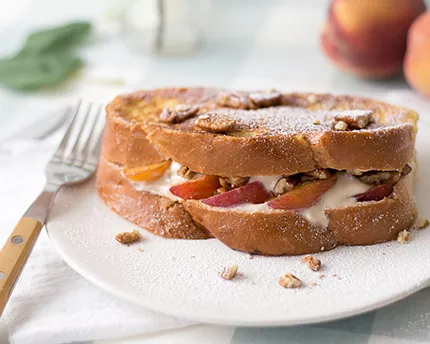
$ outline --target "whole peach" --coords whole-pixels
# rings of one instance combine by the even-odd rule
[[[430,96],[430,10],[417,18],[412,25],[409,31],[408,36],[407,49],[404,64],[404,72],[407,80],[411,87],[412,87],[424,95]]]
[[[414,19],[426,9],[425,5],[423,0],[333,0],[329,9],[328,19],[322,33],[321,40],[323,49],[328,57],[340,68],[361,77],[374,78],[386,78],[398,73],[401,69],[406,47],[407,32]]]

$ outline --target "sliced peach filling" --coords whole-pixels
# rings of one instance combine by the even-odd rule
[[[189,181],[171,186],[169,190],[173,195],[185,200],[199,200],[208,205],[218,207],[229,207],[247,203],[258,204],[267,202],[267,206],[273,209],[290,210],[306,209],[318,202],[322,196],[336,184],[337,178],[335,171],[325,170],[318,170],[283,178],[279,180],[288,178],[292,180],[289,190],[280,194],[272,190],[266,190],[263,184],[257,180],[234,188],[228,191],[222,192],[220,180],[225,177],[197,174]],[[407,164],[403,171],[394,173],[380,172],[370,172],[363,174],[359,174],[357,178],[368,183],[371,181],[383,184],[375,185],[365,192],[353,196],[358,202],[379,201],[390,196],[394,189],[393,185],[403,176],[410,172],[410,168]],[[162,177],[171,165],[171,160],[167,160],[160,163],[139,167],[124,169],[123,173],[126,178],[138,182],[150,182]],[[308,178],[325,178],[308,181]]]
[[[307,208],[311,206],[317,202],[321,197],[324,193],[334,186],[337,180],[337,176],[333,175],[327,179],[313,181],[302,184],[296,187],[292,190],[283,194],[272,200],[268,202],[268,206],[273,209],[294,210]]]
[[[203,176],[203,177],[186,182],[181,184],[175,185],[170,188],[170,192],[174,195],[183,199],[189,200],[192,199],[202,199],[210,197],[214,195],[217,189],[221,186],[219,181],[219,177],[208,175]]]
[[[379,201],[389,196],[390,196],[394,189],[393,185],[391,184],[383,184],[381,185],[377,185],[365,192],[353,196],[359,201],[357,202],[375,201]]]
[[[171,164],[171,160],[166,160],[159,163],[154,164],[146,166],[142,166],[124,169],[123,172],[124,176],[130,180],[139,182],[146,181],[144,182],[153,181],[162,177],[167,170]]]
[[[246,203],[259,204],[264,203],[271,197],[270,193],[266,191],[263,185],[260,182],[256,181],[234,189],[203,200],[201,201],[206,204],[217,207],[227,207]]]

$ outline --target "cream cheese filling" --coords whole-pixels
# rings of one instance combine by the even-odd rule
[[[356,178],[344,172],[338,172],[336,184],[331,189],[324,193],[317,203],[306,209],[299,211],[300,214],[311,223],[316,226],[327,227],[328,223],[328,219],[325,213],[325,209],[344,207],[354,205],[358,201],[352,196],[370,190],[370,186],[361,182]],[[181,201],[181,199],[171,193],[169,189],[173,185],[183,183],[188,180],[177,175],[177,170],[182,166],[173,161],[162,177],[150,182],[136,182],[130,181],[131,185],[138,191],[145,191],[164,196],[176,201]],[[235,206],[223,208],[219,207],[214,207],[220,211],[235,211],[251,213],[256,212],[272,212],[279,211],[270,208],[267,203],[257,204],[246,203]],[[267,191],[272,190],[276,183],[282,176],[255,176],[250,178],[250,182],[258,181],[262,183]]]
[[[333,187],[323,194],[317,203],[301,212],[301,215],[313,224],[318,226],[327,227],[329,222],[328,218],[325,214],[325,209],[345,207],[353,205],[357,203],[357,201],[354,195],[365,192],[371,188],[371,186],[363,183],[356,178],[344,172],[339,172],[337,175],[337,179],[336,183]]]

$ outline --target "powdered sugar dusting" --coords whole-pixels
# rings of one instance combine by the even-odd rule
[[[325,131],[332,130],[332,120],[336,115],[341,114],[353,117],[358,117],[369,112],[369,110],[322,111],[313,111],[297,107],[280,106],[253,110],[221,109],[215,111],[236,121],[239,129],[244,130],[255,130],[258,132],[268,133],[289,134],[303,133],[315,131]]]

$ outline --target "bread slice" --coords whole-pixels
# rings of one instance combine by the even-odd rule
[[[373,128],[340,132],[327,128],[296,133],[268,135],[264,130],[241,127],[240,131],[231,134],[209,133],[194,129],[195,118],[187,119],[181,123],[168,125],[159,121],[163,108],[170,108],[180,104],[199,104],[198,115],[210,111],[231,111],[217,104],[222,90],[199,88],[172,88],[138,92],[118,97],[107,106],[107,117],[102,154],[97,179],[99,194],[110,207],[121,216],[157,234],[168,238],[203,239],[214,236],[232,248],[247,252],[271,255],[298,254],[327,250],[341,244],[350,245],[371,244],[394,239],[401,230],[410,228],[416,219],[416,210],[413,201],[411,184],[412,174],[402,177],[395,185],[393,194],[384,200],[359,203],[347,207],[327,209],[328,225],[326,229],[311,223],[295,211],[282,210],[245,212],[241,210],[208,206],[197,200],[184,201],[146,191],[138,191],[124,175],[124,169],[150,165],[171,159],[198,172],[223,176],[288,175],[326,167],[339,170],[399,170],[413,159],[417,114],[413,111],[365,98],[342,96],[306,94],[285,94],[281,96],[278,110],[287,111],[298,108],[306,112],[353,109],[372,110]]]
[[[235,120],[240,129],[229,133],[211,133],[191,127],[189,122],[171,125],[156,123],[148,123],[144,127],[149,139],[163,155],[195,171],[207,174],[229,176],[272,175],[289,175],[321,168],[331,168],[341,170],[391,170],[400,169],[413,158],[417,116],[413,111],[364,98],[323,95],[308,95],[296,94],[283,97],[285,106],[254,110],[218,109],[214,112]],[[333,130],[324,118],[348,109],[372,110],[374,122],[368,129],[348,131]],[[313,100],[312,104],[305,102],[309,97]]]
[[[395,186],[392,196],[379,201],[364,202],[350,206],[339,208],[327,209],[326,213],[329,219],[328,229],[322,229],[309,222],[296,211],[290,210],[283,210],[267,212],[245,212],[224,208],[208,206],[199,201],[193,200],[185,201],[184,206],[197,222],[206,228],[218,239],[231,248],[252,254],[275,255],[295,255],[318,252],[331,249],[339,245],[368,245],[396,239],[399,232],[405,229],[409,229],[414,223],[417,215],[412,193],[412,173],[399,181]]]

